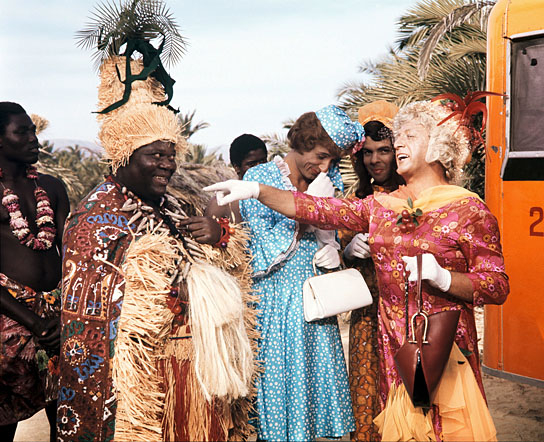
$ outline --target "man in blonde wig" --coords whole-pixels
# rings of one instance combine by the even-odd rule
[[[99,136],[112,173],[83,200],[68,219],[64,237],[62,330],[58,430],[59,440],[226,440],[247,435],[247,412],[254,368],[251,330],[253,318],[246,306],[250,301],[249,280],[240,269],[247,271],[247,259],[241,249],[245,237],[238,231],[224,249],[199,244],[177,228],[188,210],[167,193],[167,185],[176,168],[176,157],[185,147],[174,113],[166,107],[153,104],[164,100],[164,89],[154,78],[133,82],[129,102],[98,117],[101,123]],[[125,72],[125,57],[112,56],[102,64],[99,92],[99,110],[121,100],[124,88],[116,72]],[[142,61],[131,60],[132,72],[142,71]]]

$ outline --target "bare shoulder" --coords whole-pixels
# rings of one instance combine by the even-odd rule
[[[58,178],[51,175],[39,173],[38,177],[38,181],[39,185],[45,189],[48,193],[50,192],[58,196],[62,196],[66,195],[66,188],[62,180]]]

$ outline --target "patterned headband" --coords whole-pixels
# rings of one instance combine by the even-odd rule
[[[315,112],[322,126],[333,141],[340,149],[345,150],[350,148],[357,143],[364,142],[364,127],[358,122],[353,122],[345,112],[336,106],[332,105],[329,105]]]

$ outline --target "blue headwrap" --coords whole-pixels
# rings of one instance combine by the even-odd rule
[[[364,127],[357,121],[352,121],[346,113],[335,105],[329,105],[315,112],[322,126],[333,141],[339,148],[343,150],[351,148],[356,143],[364,141]]]

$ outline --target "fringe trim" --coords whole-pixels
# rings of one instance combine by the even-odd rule
[[[166,304],[167,288],[170,280],[163,270],[173,268],[179,255],[175,244],[167,234],[157,235],[147,234],[132,242],[128,249],[123,269],[126,281],[126,286],[122,310],[119,320],[115,355],[112,360],[112,374],[117,396],[117,403],[115,437],[115,441],[139,441],[162,440],[162,422],[164,410],[165,396],[162,377],[158,370],[158,360],[163,356],[165,342],[170,332],[174,316]]]
[[[237,396],[213,397],[212,401],[207,401],[195,370],[196,351],[193,339],[171,339],[173,315],[166,305],[166,295],[170,280],[164,270],[173,268],[180,255],[184,255],[183,245],[165,233],[144,234],[130,245],[122,269],[126,277],[126,286],[116,345],[116,353],[112,361],[112,375],[117,394],[117,406],[115,440],[245,440],[254,430],[247,421],[255,395],[255,380],[259,372],[255,361],[257,353],[256,308],[258,299],[252,291],[250,259],[245,250],[247,230],[235,225],[236,231],[225,251],[206,246],[201,247],[207,261],[233,275],[234,281],[222,271],[223,278],[236,285],[238,300],[234,309],[229,305],[231,324],[227,324],[230,334],[219,327],[218,335],[225,335],[227,343],[232,339],[246,336],[238,344],[243,351],[242,359],[224,343],[219,347],[239,370],[236,375],[245,382],[245,397]],[[202,346],[199,351],[207,356],[215,354]],[[181,326],[174,335],[185,335],[185,329]],[[212,294],[216,293],[216,281],[212,280]],[[196,268],[204,269],[201,262]],[[194,325],[189,324],[192,333]]]
[[[187,283],[190,301],[189,308],[195,355],[195,374],[208,401],[212,396],[234,399],[247,395],[253,372],[253,354],[243,321],[243,307],[242,296],[236,280],[223,270],[206,263],[193,263],[187,278]]]

